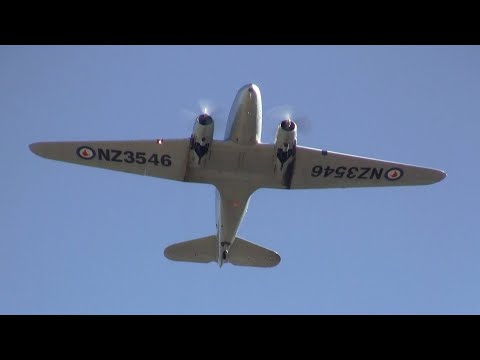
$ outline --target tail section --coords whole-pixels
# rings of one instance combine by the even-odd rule
[[[175,261],[192,262],[203,263],[216,262],[218,257],[217,242],[217,237],[214,235],[205,237],[183,242],[171,245],[164,249],[164,253],[165,257],[171,260]]]
[[[260,246],[243,239],[236,237],[230,248],[228,255],[227,262],[239,266],[266,267],[273,267],[279,264],[281,257],[274,251]]]
[[[272,250],[260,246],[243,239],[236,237],[229,249],[225,254],[226,259],[221,259],[219,263],[220,267],[224,263],[228,263],[238,266],[265,267],[273,267],[279,264],[281,259],[278,253]],[[167,246],[164,251],[165,257],[171,260],[177,261],[201,263],[218,262],[218,240],[216,235],[204,237]]]

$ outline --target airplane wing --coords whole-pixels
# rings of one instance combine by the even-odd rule
[[[446,173],[439,170],[411,165],[351,155],[305,147],[297,146],[295,165],[290,188],[295,189],[330,188],[368,187],[389,186],[424,185],[436,183],[446,177]]]
[[[181,181],[185,181],[185,176],[189,146],[189,139],[118,141],[86,141],[64,142],[41,142],[30,144],[30,150],[34,153],[45,158],[77,164],[142,175]]]

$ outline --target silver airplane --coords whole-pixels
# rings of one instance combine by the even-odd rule
[[[204,113],[196,117],[190,138],[114,141],[38,142],[29,146],[32,152],[45,158],[112,170],[185,182],[206,183],[216,186],[216,234],[171,245],[165,248],[164,254],[169,260],[200,263],[217,262],[220,267],[226,263],[242,266],[267,267],[277,266],[281,259],[278,253],[238,237],[237,230],[247,210],[250,197],[254,191],[260,188],[289,189],[312,189],[418,185],[433,184],[444,179],[447,174],[439,170],[400,163],[380,160],[301,146],[297,145],[297,124],[290,118],[282,119],[277,129],[274,144],[261,143],[262,121],[262,103],[260,89],[254,84],[247,84],[238,91],[230,111],[224,140],[213,140],[214,121],[211,115]]]

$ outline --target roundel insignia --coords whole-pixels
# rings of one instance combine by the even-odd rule
[[[403,170],[399,168],[391,168],[386,172],[385,176],[387,180],[394,181],[400,179],[403,175]]]
[[[82,158],[88,160],[89,160],[95,157],[96,154],[94,149],[91,148],[87,146],[82,146],[77,149],[77,155]]]

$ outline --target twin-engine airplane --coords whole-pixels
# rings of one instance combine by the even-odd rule
[[[168,246],[163,253],[170,260],[201,263],[217,262],[220,267],[225,263],[242,266],[271,267],[278,265],[281,258],[276,252],[250,242],[237,236],[237,230],[247,210],[249,199],[253,192],[260,188],[289,189],[311,189],[419,185],[433,184],[445,178],[446,174],[439,170],[339,153],[322,149],[309,148],[297,145],[297,124],[290,118],[285,119],[278,125],[274,144],[261,143],[262,121],[262,104],[260,89],[255,84],[248,84],[239,89],[230,111],[224,140],[213,140],[214,119],[204,112],[195,119],[191,138],[117,141],[38,142],[30,145],[31,152],[46,158],[78,164],[179,181],[211,184],[216,187],[216,234]]]

